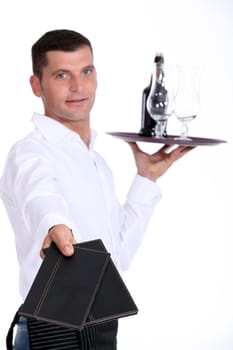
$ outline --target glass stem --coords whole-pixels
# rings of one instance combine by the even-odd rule
[[[181,127],[180,135],[183,139],[184,136],[184,138],[188,136],[188,123],[186,122],[182,122]]]
[[[155,128],[155,137],[160,138],[164,137],[164,133],[166,128],[166,121],[157,121]]]

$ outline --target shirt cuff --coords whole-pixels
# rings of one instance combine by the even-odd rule
[[[51,228],[51,227],[59,224],[63,224],[67,226],[71,229],[72,229],[72,223],[63,216],[53,213],[54,214],[50,214],[44,217],[42,221],[40,223],[38,227],[38,232],[40,236],[45,237],[48,232],[49,228]]]
[[[147,203],[153,201],[155,205],[162,197],[161,191],[157,183],[145,177],[141,176],[137,174],[134,179],[129,190],[128,195],[127,197],[129,201],[133,201],[142,204]]]

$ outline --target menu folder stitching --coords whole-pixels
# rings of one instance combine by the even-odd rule
[[[54,268],[51,272],[51,274],[49,278],[41,295],[41,297],[38,302],[37,306],[35,310],[34,315],[37,315],[39,313],[40,307],[43,303],[44,298],[45,299],[50,286],[60,265],[62,261],[62,256],[60,256],[56,262],[55,266],[54,264]]]
[[[19,312],[20,315],[39,320],[48,322],[70,328],[81,330],[85,326],[136,314],[138,311],[137,307],[124,282],[114,264],[102,241],[99,239],[91,241],[85,242],[74,245],[75,251],[72,257],[64,257],[53,242],[46,252],[46,254],[27,296]]]

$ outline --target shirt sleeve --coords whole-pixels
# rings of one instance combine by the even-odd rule
[[[24,142],[23,144],[19,143],[13,147],[9,154],[7,163],[1,183],[1,195],[4,199],[6,206],[10,207],[10,212],[15,211],[19,212],[22,219],[26,226],[27,233],[32,241],[36,241],[40,245],[50,227],[56,224],[63,223],[72,228],[72,221],[69,216],[68,206],[64,198],[61,193],[59,186],[57,182],[53,167],[49,159],[46,155],[46,151],[43,145],[31,142]]]
[[[126,201],[121,210],[120,215],[121,219],[120,220],[121,224],[120,231],[120,240],[118,250],[119,261],[121,270],[126,270],[129,266],[135,254],[140,246],[145,235],[147,226],[154,210],[155,205],[159,202],[162,196],[159,186],[154,182],[146,178],[139,175],[136,175],[129,190]]]

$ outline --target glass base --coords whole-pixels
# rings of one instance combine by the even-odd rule
[[[192,141],[192,139],[190,137],[186,136],[179,136],[173,139],[176,140],[181,140]]]
[[[158,139],[166,139],[166,137],[163,133],[163,135],[159,136],[161,135],[154,135],[153,138]]]

